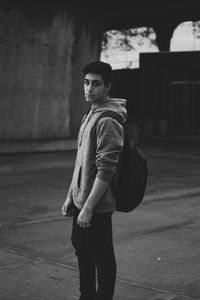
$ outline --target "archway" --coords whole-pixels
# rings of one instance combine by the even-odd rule
[[[178,25],[175,29],[172,36],[170,43],[170,51],[195,51],[200,50],[200,21],[186,21],[188,22],[183,22]]]

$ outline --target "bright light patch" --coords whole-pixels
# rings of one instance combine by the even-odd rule
[[[115,30],[110,31],[106,32],[104,36],[104,40],[102,44],[102,50],[100,59],[105,62],[111,63],[113,69],[139,68],[139,53],[144,52],[157,52],[159,51],[155,41],[156,41],[156,34],[152,28],[144,27],[140,27],[142,28],[137,28],[119,31]]]
[[[177,27],[174,31],[171,41],[170,46],[170,51],[195,51],[200,50],[200,21],[193,22],[191,21],[187,21],[189,22],[184,22],[177,26]]]

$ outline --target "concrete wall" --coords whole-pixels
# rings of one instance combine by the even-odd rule
[[[71,84],[70,107],[70,113],[71,119],[70,125],[71,133],[71,137],[76,137],[79,129],[80,123],[84,113],[88,111],[88,106],[85,101],[83,90],[83,78],[82,69],[85,64],[92,61],[100,58],[101,45],[103,29],[103,25],[102,21],[97,16],[93,15],[87,15],[83,16],[78,13],[76,19],[77,19],[76,23],[75,34],[76,38],[74,44],[72,59],[72,80]]]
[[[99,57],[99,42],[101,30],[97,19],[96,22],[97,26],[93,26],[94,18],[88,18],[88,15],[80,17],[80,13],[68,11],[56,12],[43,18],[37,15],[33,17],[21,10],[11,9],[8,11],[0,10],[0,142],[47,140],[60,140],[72,137],[76,137],[82,114],[86,110],[86,106],[83,100],[82,81],[82,75],[80,71],[84,64]],[[86,20],[90,19],[91,23]]]

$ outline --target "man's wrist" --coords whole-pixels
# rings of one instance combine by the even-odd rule
[[[87,203],[85,203],[83,207],[83,210],[90,212],[93,212],[93,209],[95,208],[91,207],[93,206]]]

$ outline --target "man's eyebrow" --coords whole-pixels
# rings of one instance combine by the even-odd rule
[[[91,81],[93,83],[98,83],[103,81],[99,79],[94,79],[92,80],[85,78],[84,81],[89,82]]]
[[[92,82],[101,82],[101,80],[99,79],[96,79],[92,80]]]

